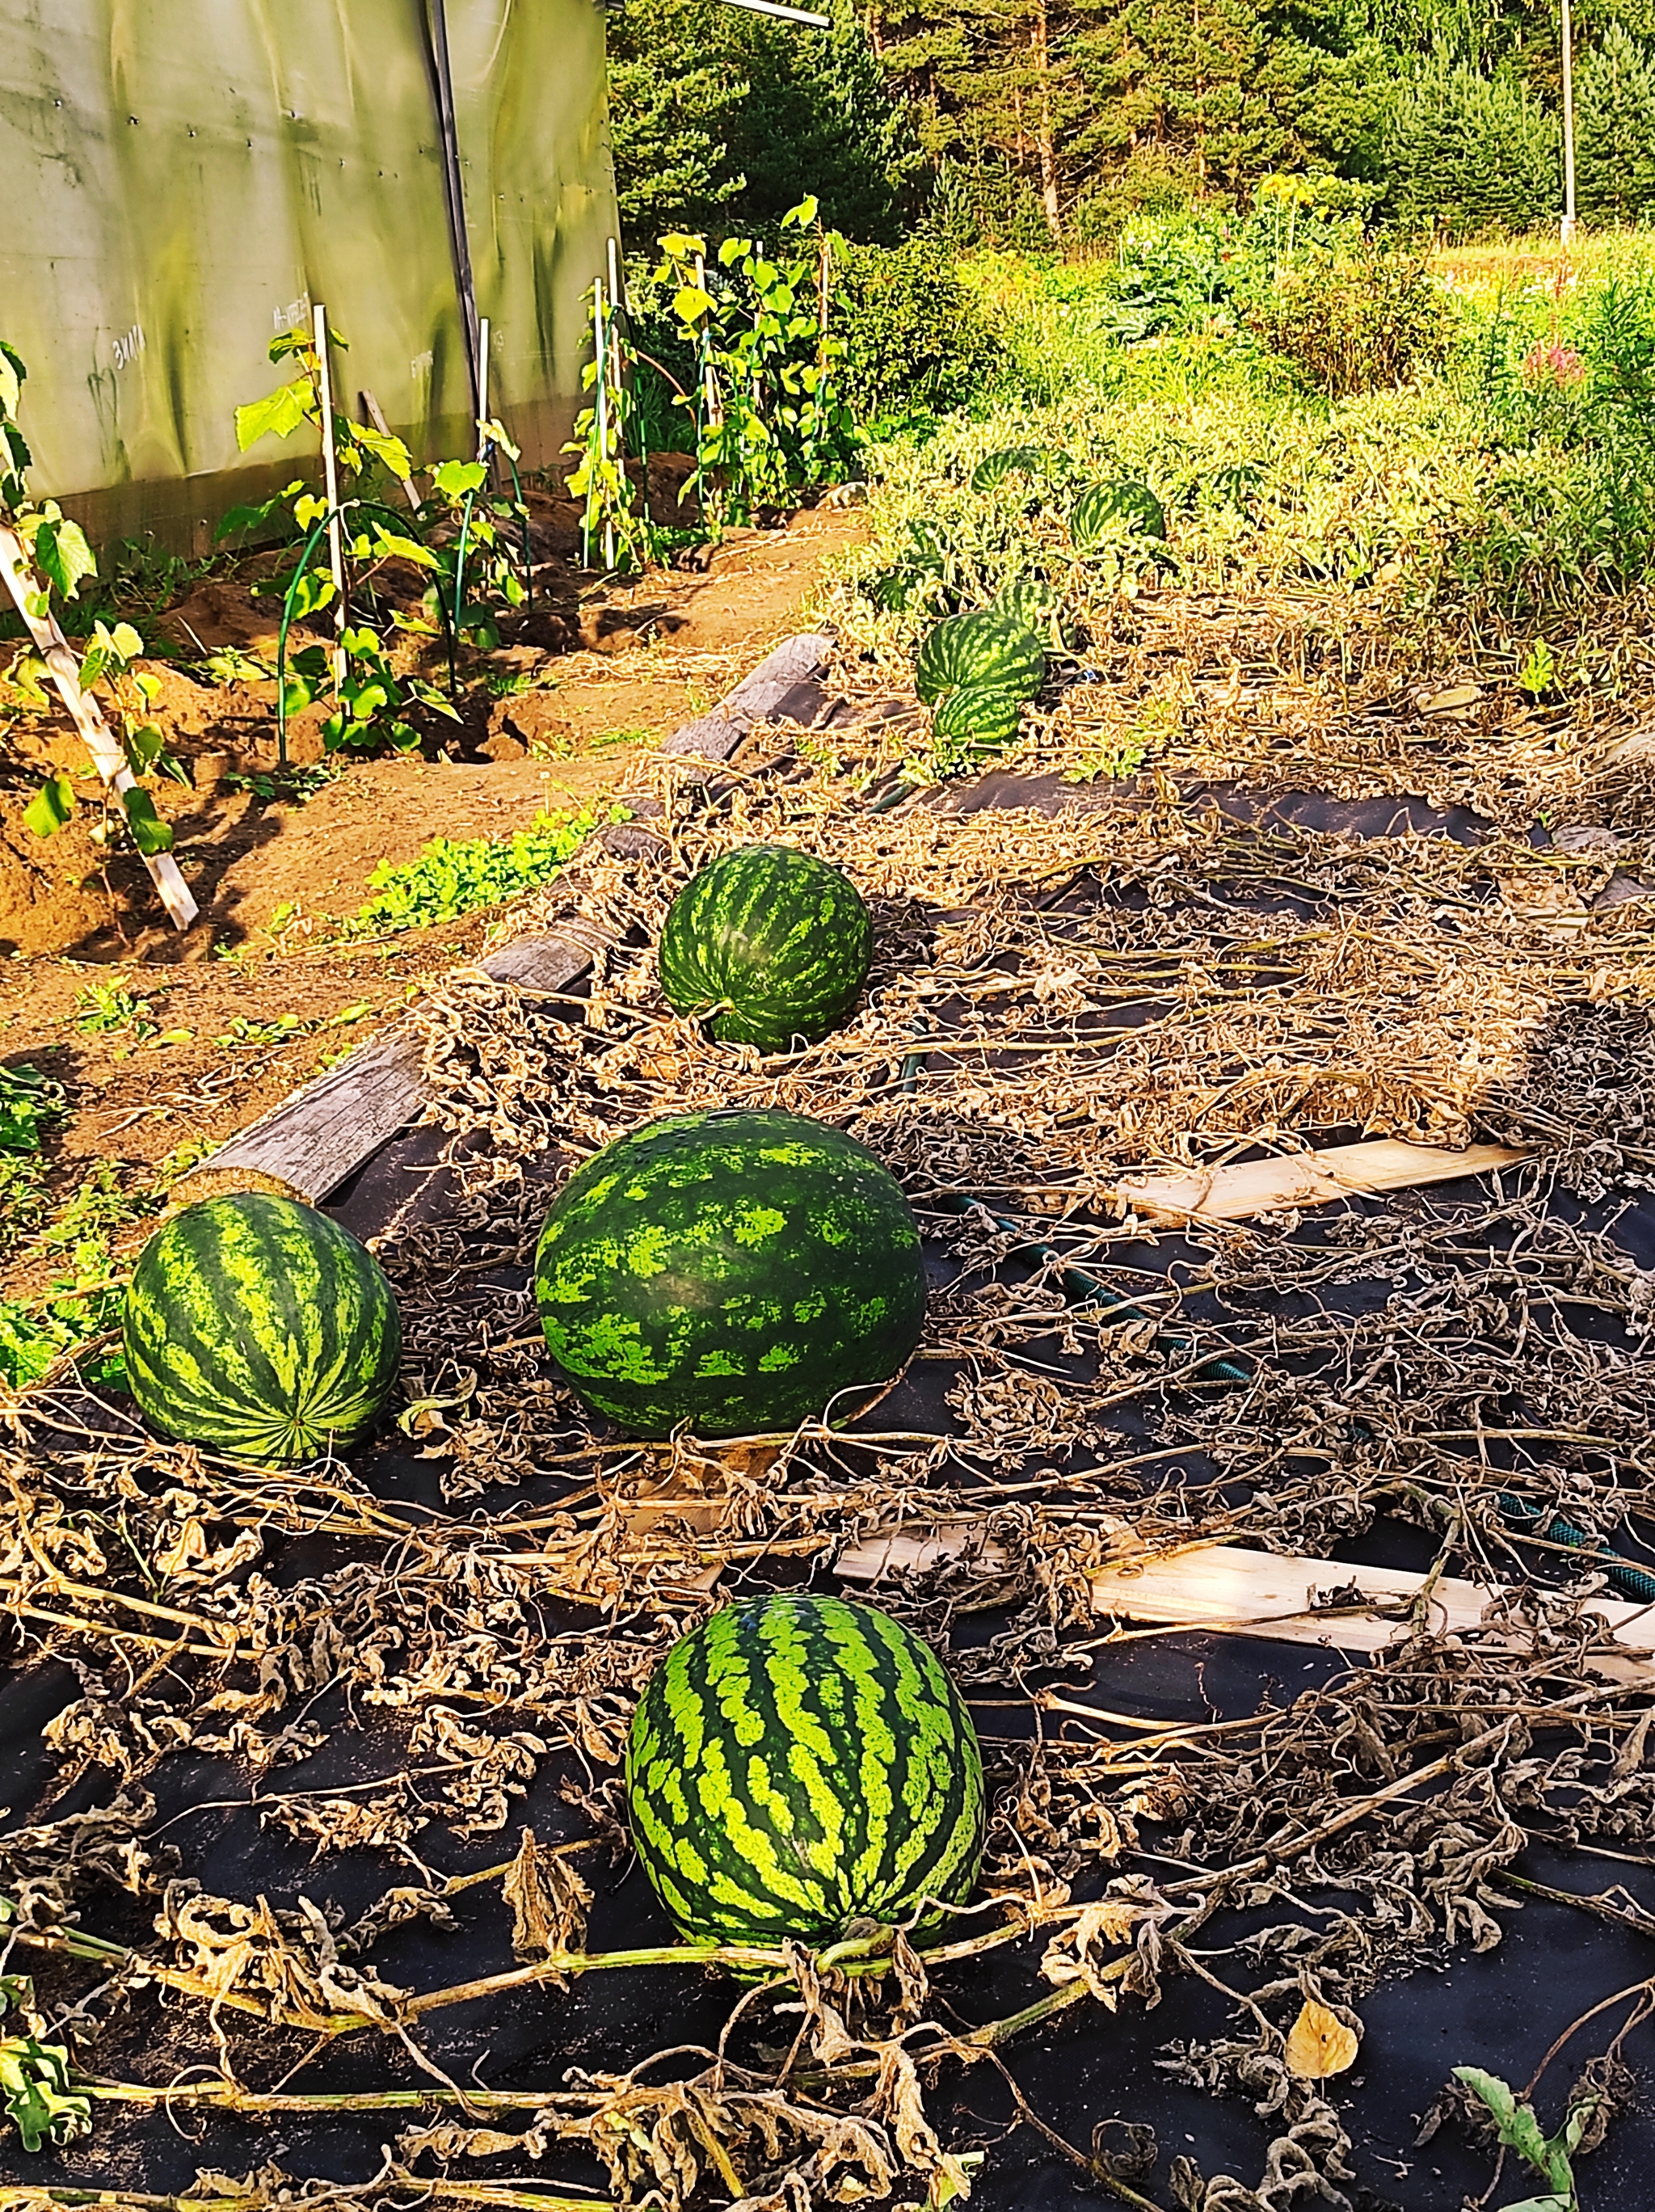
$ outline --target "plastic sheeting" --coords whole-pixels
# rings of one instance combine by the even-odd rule
[[[154,531],[174,544],[200,547],[225,506],[314,454],[314,435],[237,453],[233,410],[272,388],[269,343],[323,301],[350,349],[334,363],[339,404],[357,414],[366,389],[423,460],[474,450],[473,398],[449,221],[427,0],[0,0],[0,330],[28,366],[22,420],[36,456],[36,491],[66,497],[99,535]],[[457,133],[478,311],[491,321],[491,411],[505,416],[534,465],[555,460],[578,403],[588,294],[617,225],[605,123],[603,15],[591,0],[446,0]]]

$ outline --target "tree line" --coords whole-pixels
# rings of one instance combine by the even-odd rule
[[[1360,208],[1397,232],[1467,238],[1546,221],[1561,210],[1561,50],[1558,0],[831,0],[831,28],[808,31],[706,0],[634,0],[610,22],[610,125],[624,222],[640,247],[666,228],[764,228],[809,189],[832,226],[864,242],[890,243],[920,222],[973,241],[1065,247],[1110,240],[1132,215],[1214,199],[1244,204],[1266,177],[1318,178],[1324,203]],[[1655,222],[1655,0],[1578,0],[1574,13],[1578,208],[1588,223]]]

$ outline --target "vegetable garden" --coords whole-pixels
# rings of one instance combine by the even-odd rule
[[[1246,222],[1145,224],[1100,265],[977,257],[936,293],[983,362],[967,405],[891,369],[807,209],[774,254],[669,236],[618,330],[599,299],[568,527],[634,570],[849,480],[865,526],[812,587],[817,674],[753,726],[631,755],[599,804],[519,859],[433,857],[446,922],[476,895],[491,948],[563,946],[562,981],[434,957],[398,1021],[324,1080],[402,1054],[424,1109],[325,1191],[183,1157],[64,1197],[48,1170],[70,1098],[39,1053],[7,1071],[15,1265],[99,1239],[100,1288],[13,1372],[0,1510],[0,1587],[10,1612],[0,1878],[2,2212],[95,2202],[205,2212],[475,2205],[677,2212],[1104,2201],[1182,2212],[1635,2203],[1650,2147],[1635,2079],[1650,2011],[1649,1510],[1652,872],[1647,398],[1655,282],[1641,246],[1434,267],[1266,198]],[[335,756],[462,732],[549,592],[543,501],[495,455],[430,475],[358,431],[346,498],[286,493],[270,721],[309,714]],[[123,714],[135,788],[155,790],[129,609],[97,599],[81,672]],[[77,605],[73,536],[37,508],[27,533],[39,580]],[[689,498],[658,522],[645,465],[676,424]],[[330,412],[302,347],[277,421]],[[241,1017],[270,1022],[288,951],[271,945]],[[100,1002],[136,1043],[138,998]]]

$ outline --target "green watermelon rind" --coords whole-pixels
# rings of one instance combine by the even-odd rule
[[[1070,514],[1070,535],[1076,550],[1083,555],[1096,553],[1108,542],[1111,525],[1124,520],[1139,536],[1164,540],[1167,532],[1164,504],[1149,486],[1133,479],[1094,485],[1081,494]]]
[[[975,745],[1003,747],[1014,742],[1020,733],[1024,701],[1017,691],[991,684],[964,685],[947,694],[934,710],[933,735],[938,740],[967,742]]]
[[[393,1291],[375,1260],[348,1231],[315,1209],[271,1194],[244,1193],[208,1199],[183,1208],[153,1235],[139,1256],[124,1301],[123,1346],[129,1389],[149,1425],[161,1435],[260,1466],[294,1465],[349,1446],[373,1425],[396,1382],[401,1351],[400,1320]]]
[[[658,958],[663,994],[681,1016],[704,1015],[715,1039],[752,1044],[767,1054],[818,1042],[843,1024],[852,1011],[866,981],[873,951],[872,926],[866,905],[851,881],[829,862],[791,848],[755,844],[723,854],[694,874],[676,896],[663,927]]]
[[[1040,639],[1022,623],[1011,620],[998,609],[989,607],[942,619],[922,639],[916,656],[915,681],[918,696],[932,707],[948,692],[968,684],[990,684],[1016,691],[1022,700],[1034,700],[1045,680],[1047,658]]]
[[[861,1918],[927,1931],[971,1896],[980,1870],[987,1813],[981,1755],[968,1711],[936,1655],[910,1632],[877,1609],[832,1596],[786,1594],[747,1599],[721,1609],[673,1646],[645,1686],[627,1736],[626,1783],[632,1831],[648,1881],[682,1935],[694,1943],[774,1946],[789,1938],[820,1947]]]
[[[686,1425],[703,1437],[792,1430],[806,1417],[853,1409],[859,1392],[889,1382],[912,1356],[923,1326],[926,1291],[918,1228],[899,1184],[873,1153],[834,1127],[779,1110],[702,1112],[653,1121],[607,1147],[573,1175],[553,1203],[536,1253],[536,1295],[549,1351],[581,1401],[633,1434],[665,1437]]]

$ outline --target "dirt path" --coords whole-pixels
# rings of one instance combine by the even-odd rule
[[[156,924],[147,878],[131,863],[112,864],[106,888],[84,822],[43,845],[20,820],[27,793],[0,797],[0,1060],[31,1066],[66,1091],[70,1114],[54,1137],[54,1183],[67,1190],[94,1161],[113,1158],[136,1170],[229,1135],[404,1006],[420,974],[473,956],[494,913],[362,945],[330,943],[330,921],[356,913],[375,866],[412,861],[432,838],[509,837],[546,811],[602,805],[634,757],[718,699],[798,623],[822,562],[856,539],[859,517],[825,507],[799,515],[785,529],[733,537],[702,572],[661,572],[585,599],[573,650],[519,644],[488,659],[494,702],[446,757],[351,761],[306,793],[273,787],[273,685],[204,685],[162,662],[160,714],[173,746],[203,775],[203,787],[158,793],[204,917],[184,940]],[[270,616],[242,584],[212,580],[176,610],[207,653],[230,643],[254,651]],[[9,1295],[39,1285],[54,1263],[24,1245],[0,1280]],[[68,732],[44,730],[37,756],[76,764]],[[142,1010],[124,1025],[115,1018],[131,1002]]]

